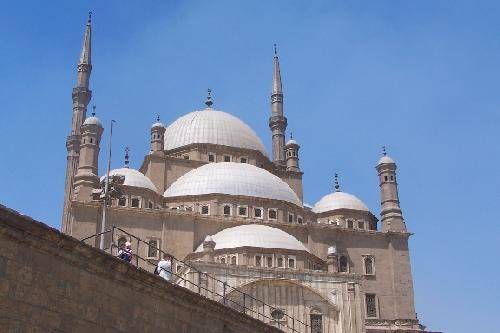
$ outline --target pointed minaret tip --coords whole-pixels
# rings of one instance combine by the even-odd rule
[[[382,155],[385,156],[387,155],[386,146],[384,146],[386,145],[382,146]]]
[[[276,44],[274,44],[274,50],[273,71],[273,81],[272,94],[282,94],[282,86],[280,68],[279,60],[277,52]]]
[[[91,24],[92,12],[89,12],[88,20],[87,21],[83,44],[81,53],[78,66],[79,66],[79,70],[83,70],[82,65],[86,65],[90,67],[91,65]]]
[[[96,111],[96,105],[93,105],[92,110],[93,108],[92,113],[92,117],[95,117]]]
[[[211,93],[211,89],[209,87],[207,90],[207,97],[205,103],[205,104],[207,107],[207,108],[211,109],[211,108],[213,104]]]

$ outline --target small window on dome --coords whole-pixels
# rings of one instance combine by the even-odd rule
[[[288,217],[288,221],[289,223],[293,223],[294,219],[294,215],[291,213],[289,213]]]
[[[388,177],[386,176],[384,176],[385,181],[388,181]]]
[[[269,209],[268,212],[268,219],[272,220],[276,220],[277,218],[277,210],[275,209]]]
[[[297,223],[302,224],[303,222],[303,218],[301,216],[297,216]]]
[[[391,175],[390,178],[391,181],[395,180],[394,179],[393,175]]]
[[[211,162],[215,162],[216,157],[215,154],[213,154],[209,153],[208,156],[208,161]]]
[[[224,162],[231,162],[231,156],[229,155],[224,155]]]
[[[232,265],[236,265],[237,263],[237,256],[235,255],[233,256],[231,256],[230,260],[230,264]]]
[[[257,267],[261,267],[262,265],[262,257],[260,255],[256,255],[255,257],[254,264]]]
[[[284,268],[284,258],[282,257],[278,257],[277,260],[277,267],[282,268]]]
[[[182,157],[186,160],[189,160],[189,155],[185,155]]]
[[[295,258],[291,257],[289,257],[288,260],[288,268],[290,268],[294,269],[295,267],[296,262]]]
[[[220,262],[221,264],[225,264],[226,262],[226,258],[224,257],[220,257]]]
[[[131,199],[131,207],[136,208],[140,208],[140,199],[136,197]]]
[[[365,223],[362,221],[358,221],[358,228],[364,230],[365,228]]]
[[[126,197],[123,196],[119,198],[118,201],[118,206],[125,207],[127,203]]]
[[[254,217],[256,218],[260,218],[261,220],[263,216],[262,213],[262,208],[254,208]]]
[[[273,257],[271,256],[266,256],[266,267],[270,267],[269,268],[273,267]]]
[[[208,205],[204,205],[202,206],[201,207],[201,214],[204,215],[209,215],[209,207]]]
[[[349,229],[353,229],[354,228],[354,224],[352,220],[348,220],[347,222],[347,226]]]
[[[241,159],[240,157],[240,162],[243,163],[248,163],[248,159],[246,157],[242,157]]]
[[[149,201],[148,203],[148,207],[149,209],[153,209],[154,205],[153,202]]]
[[[90,138],[90,143],[93,143],[93,138]]]
[[[226,216],[230,216],[231,214],[231,206],[229,205],[224,205],[223,210],[223,215]]]
[[[247,215],[247,207],[245,206],[238,206],[238,216],[243,217],[247,217],[248,213]]]

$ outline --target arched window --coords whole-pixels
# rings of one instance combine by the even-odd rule
[[[369,256],[365,256],[367,257],[364,257],[364,270],[365,275],[374,275],[374,261],[373,257]]]
[[[339,257],[339,272],[346,273],[348,272],[348,261],[346,256],[342,255],[340,256]]]
[[[223,213],[226,217],[227,216],[231,215],[231,206],[229,205],[225,205],[223,208]]]
[[[232,265],[236,265],[237,263],[237,258],[236,256],[232,256],[230,259],[230,264]]]
[[[148,242],[148,258],[158,258],[158,240],[154,239],[150,239]]]

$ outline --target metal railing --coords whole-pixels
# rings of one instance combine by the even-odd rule
[[[219,279],[206,272],[201,271],[193,265],[181,260],[170,254],[132,234],[114,225],[109,229],[104,231],[84,238],[80,241],[85,242],[94,240],[94,247],[100,242],[100,237],[104,237],[109,236],[109,246],[103,250],[117,257],[119,248],[118,241],[124,237],[130,242],[133,248],[135,244],[135,251],[133,251],[131,264],[149,271],[153,271],[157,266],[157,261],[165,255],[171,257],[171,271],[169,272],[172,277],[170,282],[186,288],[197,293],[202,296],[219,302],[259,320],[277,327],[286,332],[306,333],[311,332],[310,325],[303,321],[287,314],[281,309],[274,307],[239,289],[231,286],[225,281]],[[150,251],[155,252],[155,258],[150,257],[144,258],[140,256],[141,250],[145,250],[148,255]],[[117,231],[120,238],[117,239]],[[141,244],[145,246],[141,249]]]

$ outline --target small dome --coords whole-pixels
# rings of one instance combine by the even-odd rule
[[[379,158],[378,165],[383,164],[395,164],[395,163],[393,159],[387,155],[383,155],[380,159]]]
[[[294,139],[289,139],[286,144],[286,146],[295,145],[299,146],[298,145],[298,144],[296,140]]]
[[[317,213],[321,213],[334,210],[341,209],[348,209],[364,211],[370,212],[369,211],[368,207],[359,199],[354,195],[338,191],[339,192],[334,192],[325,196],[318,201],[313,208],[313,212]]]
[[[115,169],[110,171],[110,176],[117,175],[121,175],[125,176],[125,180],[123,185],[142,188],[146,188],[158,193],[157,189],[150,179],[143,174],[137,170],[129,168],[121,168],[119,169]],[[102,176],[100,180],[103,181],[106,176]]]
[[[195,143],[207,143],[240,148],[256,150],[261,152],[267,157],[265,149],[261,141],[253,130],[246,124],[236,117],[227,113],[210,109],[192,112],[179,118],[166,128],[164,138],[165,150],[169,150]]]
[[[151,126],[152,130],[154,128],[160,128],[164,127],[163,128],[165,127],[164,124],[158,121],[156,122]]]
[[[101,122],[98,118],[94,116],[89,116],[91,117],[86,118],[83,124],[84,125],[96,125],[102,127],[102,123]]]
[[[224,249],[230,249],[243,247],[266,248],[271,248],[293,250],[310,252],[301,242],[291,235],[280,229],[263,225],[251,224],[249,225],[242,225],[225,229],[212,236],[212,238],[215,243],[215,250]],[[195,252],[203,252],[203,244],[199,245]]]
[[[237,195],[261,198],[266,198],[290,202],[298,206],[302,206],[302,203],[295,193],[286,182],[266,170],[247,163],[222,162],[218,163],[209,163],[190,171],[175,181],[164,193],[164,197],[170,197],[211,194],[220,194]]]

